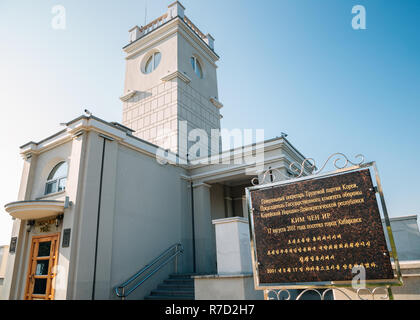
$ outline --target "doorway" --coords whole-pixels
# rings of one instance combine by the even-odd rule
[[[32,239],[27,277],[25,293],[25,300],[54,300],[54,281],[56,274],[56,268],[58,261],[58,254],[60,234],[52,234],[54,235],[42,236],[34,236]]]

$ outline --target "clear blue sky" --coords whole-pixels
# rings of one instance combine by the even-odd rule
[[[220,100],[224,105],[222,126],[226,128],[265,128],[266,138],[278,137],[282,131],[288,133],[290,141],[305,155],[321,162],[332,153],[339,151],[351,156],[361,153],[378,163],[389,211],[392,216],[420,214],[420,172],[416,166],[420,156],[420,1],[350,0],[295,0],[249,1],[227,0],[182,0],[187,15],[205,33],[210,32],[216,39],[216,51],[221,57],[218,71]],[[38,141],[61,129],[59,123],[75,118],[87,107],[97,116],[110,121],[122,121],[122,103],[117,98],[123,94],[124,63],[122,47],[127,44],[129,27],[144,24],[145,0],[97,1],[68,0],[46,1],[0,0],[0,114],[2,121],[0,128],[1,154],[0,181],[0,244],[9,243],[11,222],[3,208],[3,204],[16,200],[22,165],[18,147],[31,140]],[[354,31],[351,26],[352,6],[363,4],[367,11],[367,30]],[[64,32],[51,29],[52,7],[56,4],[64,5],[67,15],[67,27]],[[148,0],[148,21],[164,13],[170,1]]]

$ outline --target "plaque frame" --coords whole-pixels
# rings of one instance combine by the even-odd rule
[[[251,248],[252,266],[254,277],[255,290],[270,290],[307,289],[321,289],[348,288],[352,287],[352,281],[334,281],[312,282],[274,283],[261,283],[259,278],[257,262],[258,261],[257,252],[255,244],[255,237],[254,220],[252,202],[250,194],[253,191],[271,188],[303,181],[314,180],[358,171],[369,168],[376,193],[379,195],[381,205],[377,207],[382,210],[383,214],[390,247],[390,259],[392,258],[394,263],[395,269],[393,267],[394,279],[378,280],[365,280],[366,287],[387,287],[392,299],[392,294],[390,290],[390,286],[403,286],[403,281],[398,256],[391,226],[386,205],[382,186],[377,166],[375,161],[364,163],[363,159],[361,163],[357,164],[350,161],[342,154],[333,154],[327,161],[321,169],[317,173],[304,176],[308,163],[310,159],[305,159],[300,166],[300,173],[298,177],[276,182],[264,183],[267,173],[273,174],[271,169],[266,172],[263,177],[263,184],[255,185],[245,189],[247,202],[250,231],[250,242]],[[320,173],[325,167],[327,163],[332,157],[338,155],[344,156],[346,160],[344,167],[337,167],[338,158],[334,163],[337,170],[324,173]],[[299,170],[294,170],[293,163],[289,166],[293,171],[298,172]],[[372,171],[373,170],[376,182],[376,187],[373,180]],[[312,172],[316,168],[315,165],[311,165]],[[345,167],[350,163],[351,167]],[[384,232],[385,240],[386,236]]]

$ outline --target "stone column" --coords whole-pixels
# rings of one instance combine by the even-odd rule
[[[206,273],[211,274],[216,272],[216,252],[214,228],[212,224],[211,211],[210,190],[211,186],[204,183],[200,183],[193,186],[194,188],[194,214],[195,236],[196,273]]]
[[[233,201],[231,197],[230,187],[226,186],[224,186],[224,196],[225,214],[226,218],[231,217],[235,216],[234,215],[233,209],[232,202]]]

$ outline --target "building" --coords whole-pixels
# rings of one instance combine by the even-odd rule
[[[178,1],[169,6],[168,12],[145,27],[130,29],[130,42],[124,49],[127,61],[125,87],[123,97],[123,124],[105,121],[91,115],[83,115],[67,123],[65,129],[39,142],[30,142],[20,147],[24,163],[18,199],[4,206],[13,219],[12,244],[6,274],[4,299],[117,299],[114,289],[174,244],[181,244],[184,249],[177,262],[178,272],[208,274],[217,272],[215,234],[212,220],[237,216],[246,217],[244,188],[251,185],[251,180],[269,168],[278,169],[288,176],[289,163],[302,161],[304,157],[285,137],[281,137],[220,153],[219,137],[221,104],[218,100],[216,53],[213,39],[209,34],[205,35],[184,15],[184,8]],[[143,299],[175,270],[172,261],[132,293],[129,299]],[[186,137],[202,133],[217,137],[207,145],[201,138],[192,155],[185,153],[195,147]],[[218,164],[207,163],[208,156],[217,154]]]
[[[216,293],[212,297],[216,300],[220,284],[234,289],[232,299],[262,298],[261,292],[255,292],[249,268],[250,262],[249,242],[245,190],[255,178],[263,181],[265,171],[273,170],[285,176],[291,176],[289,165],[306,159],[284,136],[222,152],[220,142],[220,124],[222,104],[219,100],[217,81],[217,60],[214,37],[201,32],[184,14],[185,8],[178,2],[173,2],[163,16],[142,27],[136,26],[129,31],[129,43],[123,49],[126,54],[126,75],[123,96],[123,123],[107,122],[88,113],[68,122],[63,130],[38,142],[30,142],[20,147],[24,163],[18,198],[4,207],[14,220],[2,295],[3,299],[31,299],[64,300],[117,299],[122,296],[128,299],[199,298],[203,281],[213,279],[217,285],[205,284],[206,291]]]
[[[0,246],[0,288],[3,286],[4,282],[5,275],[7,263],[8,254],[9,246]]]

